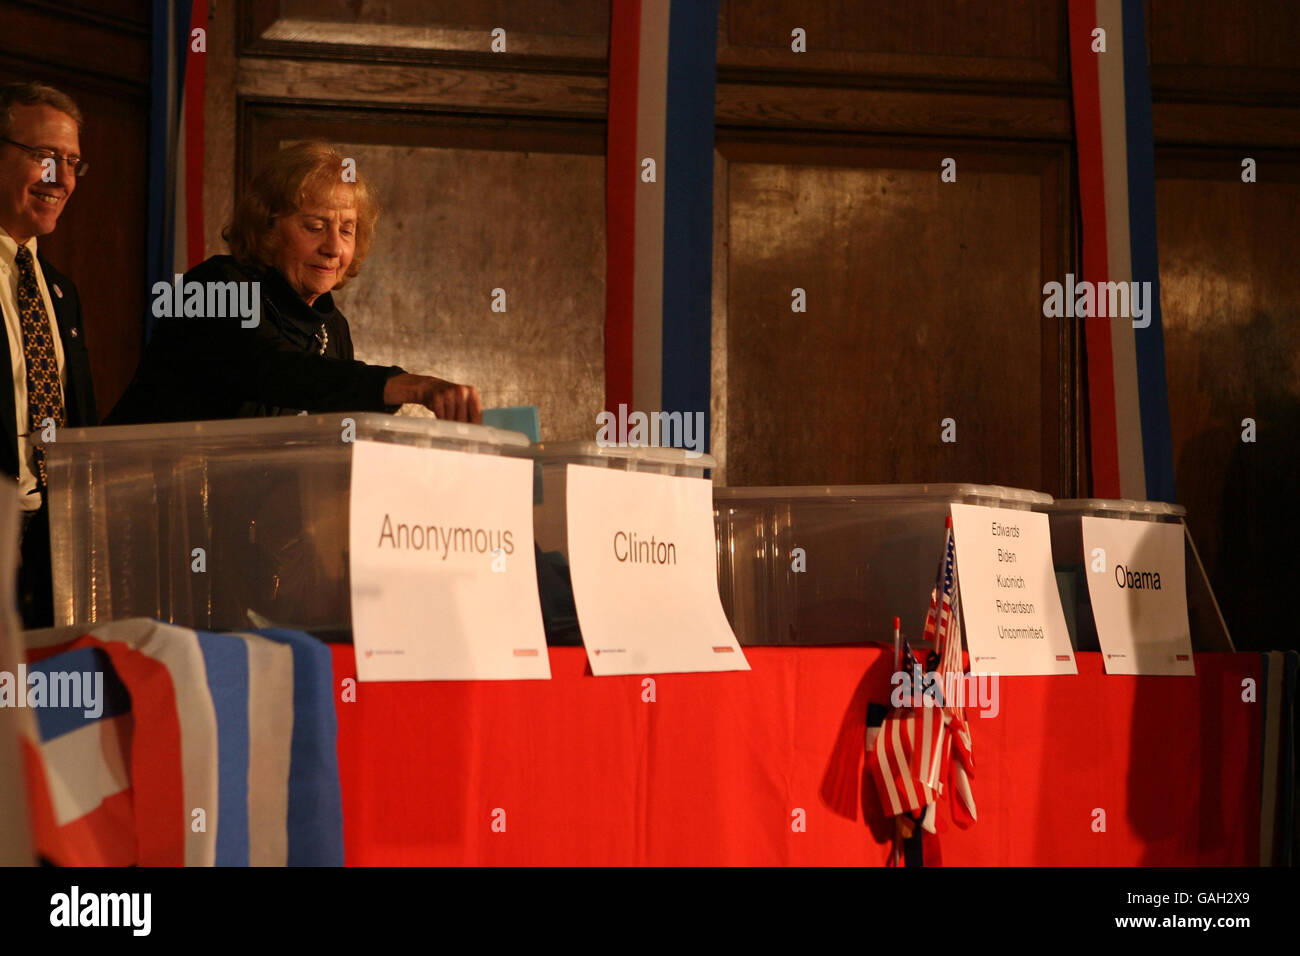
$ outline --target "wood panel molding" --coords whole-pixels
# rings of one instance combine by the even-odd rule
[[[879,82],[883,77],[905,80],[910,84],[943,83],[968,87],[991,83],[1054,87],[1063,93],[1069,82],[1065,6],[1055,0],[1010,0],[999,8],[999,31],[979,31],[990,10],[980,5],[957,5],[937,0],[918,0],[894,6],[879,4],[826,5],[819,7],[796,0],[774,0],[762,5],[724,0],[720,10],[718,56],[720,77],[735,81],[831,85],[838,82],[853,86]],[[805,52],[792,51],[792,29],[804,30]]]
[[[395,108],[359,109],[355,103],[306,103],[241,96],[237,108],[240,150],[236,180],[236,193],[240,192],[262,162],[285,140],[319,137],[332,141],[411,146],[518,150],[603,155],[605,144],[604,123],[537,119],[525,117],[506,119],[468,115],[457,112]]]
[[[356,19],[351,22],[309,15],[288,8],[284,0],[240,0],[238,46],[241,55],[324,59],[336,62],[404,64],[433,66],[456,70],[545,71],[603,75],[607,72],[608,28],[599,33],[543,32],[509,29],[506,52],[492,53],[490,30],[469,28],[451,24],[398,24]]]
[[[1241,104],[1155,101],[1153,105],[1154,140],[1157,145],[1221,146],[1239,146],[1251,148],[1300,148],[1300,106],[1250,106]]]
[[[605,117],[607,84],[604,77],[527,72],[485,71],[409,65],[361,64],[315,60],[296,60],[243,57],[238,62],[238,89],[242,95],[270,99],[347,104],[372,104],[393,107],[457,109],[485,114],[534,114],[564,117]]]
[[[100,83],[126,90],[147,91],[150,77],[150,32],[148,19],[143,24],[126,17],[114,17],[76,7],[58,5],[21,3],[9,1],[0,4],[0,15],[4,23],[4,41],[0,59],[12,63],[42,64],[42,68],[96,78]]]
[[[1072,134],[1072,119],[1069,100],[1063,96],[1008,96],[886,89],[861,89],[719,83],[717,98],[717,125],[815,130],[869,131],[888,134],[983,137],[1005,139],[1068,140]]]
[[[1230,0],[1146,0],[1149,58],[1153,94],[1158,97],[1190,97],[1206,101],[1300,106],[1300,34],[1295,25],[1296,6],[1289,0],[1256,0],[1247,6]]]
[[[892,134],[967,136],[1064,141],[1071,137],[1072,123],[1069,101],[1063,96],[1015,96],[908,90],[774,85],[719,82],[717,93],[717,126],[782,128],[793,130],[868,131]],[[410,65],[364,64],[244,57],[238,61],[238,90],[245,96],[291,101],[377,104],[394,107],[455,109],[491,114],[605,118],[607,85],[604,77],[532,72],[491,72]]]

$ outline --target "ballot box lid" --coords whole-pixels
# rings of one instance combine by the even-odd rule
[[[372,412],[344,412],[312,415],[298,415],[61,429],[50,449],[53,454],[69,446],[143,442],[156,444],[158,451],[171,447],[194,450],[196,446],[224,447],[251,442],[287,446],[298,444],[319,446],[322,442],[342,440],[350,418],[352,427],[348,440],[370,440],[422,446],[462,446],[482,451],[517,454],[529,446],[529,439],[522,433],[473,424]]]
[[[1186,517],[1186,507],[1173,503],[1124,499],[1058,499],[1045,508],[1052,513],[1066,515],[1088,515],[1121,519],[1137,519],[1174,521]]]
[[[855,499],[946,502],[980,504],[1004,504],[1024,508],[1049,505],[1054,499],[1046,493],[1003,486],[960,483],[927,483],[922,484],[870,485],[734,487],[715,488],[714,499],[741,500],[775,499],[809,501],[841,501]]]
[[[540,442],[532,446],[532,453],[542,464],[593,464],[609,467],[623,467],[634,471],[638,465],[675,466],[701,470],[717,468],[716,458],[708,454],[690,453],[685,449],[675,447],[607,445],[591,441]]]

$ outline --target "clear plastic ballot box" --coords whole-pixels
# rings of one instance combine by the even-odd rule
[[[92,623],[143,615],[198,629],[245,628],[267,622],[300,628],[327,636],[347,634],[351,623],[348,547],[352,441],[364,440],[484,454],[527,456],[529,443],[523,434],[474,425],[376,413],[328,414],[61,430],[48,451],[55,624]]]
[[[741,644],[820,644],[892,641],[892,617],[899,616],[910,639],[918,639],[944,548],[946,519],[953,503],[1026,510],[1052,502],[1050,495],[1007,487],[966,484],[717,488],[714,493],[720,590],[724,607]]]
[[[716,467],[716,460],[711,455],[688,455],[684,449],[658,446],[620,446],[602,445],[592,441],[540,442],[530,450],[537,463],[536,487],[534,502],[534,533],[537,546],[539,587],[545,625],[549,644],[581,644],[570,581],[567,524],[567,466],[571,464],[702,479],[706,470]]]
[[[1184,529],[1184,551],[1189,623],[1193,650],[1198,651],[1232,651],[1233,645],[1205,572],[1185,523],[1186,509],[1178,504],[1122,499],[1061,499],[1035,509],[1045,511],[1049,516],[1054,567],[1072,643],[1076,651],[1098,651],[1099,643],[1088,587],[1081,518],[1089,517],[1177,524]]]

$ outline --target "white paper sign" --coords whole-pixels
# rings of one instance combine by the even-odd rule
[[[550,670],[538,594],[532,526],[533,464],[528,460],[358,440],[354,445],[350,502],[350,562],[353,635],[359,681],[550,678]]]
[[[711,481],[576,465],[567,466],[567,526],[570,568],[576,609],[592,672],[597,675],[749,670],[749,666],[724,614],[718,592]]]
[[[1049,519],[1042,513],[958,504],[951,505],[961,601],[972,671],[1016,675],[1049,675],[1078,673],[1058,592],[1051,553]]]
[[[1185,574],[1184,525],[1083,516],[1082,537],[1089,594],[1106,672],[1114,674],[1194,675]]]

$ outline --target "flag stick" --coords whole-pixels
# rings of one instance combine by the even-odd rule
[[[894,822],[892,862],[894,866],[901,866],[903,862],[903,841],[901,817],[895,816]],[[901,619],[896,615],[893,619],[893,650],[894,674],[900,673],[902,667],[901,636]]]
[[[893,617],[893,635],[894,657],[894,672],[897,673],[901,670],[902,663],[901,656],[900,617]]]

